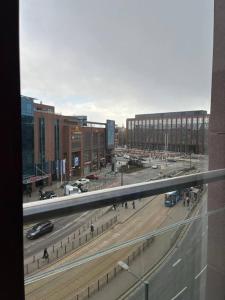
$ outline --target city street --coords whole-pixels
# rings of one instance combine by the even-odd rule
[[[33,259],[33,256],[40,256],[43,251],[44,247],[49,247],[56,244],[64,239],[72,233],[83,225],[88,223],[92,218],[94,219],[98,211],[93,210],[88,212],[73,214],[75,215],[66,216],[52,220],[55,226],[53,232],[37,239],[31,241],[26,238],[26,231],[33,225],[26,226],[24,230],[24,257],[25,261],[29,261]],[[160,172],[163,172],[163,174],[169,174],[180,171],[190,163],[188,163],[181,161],[180,163],[179,161],[175,163],[168,163],[166,168],[161,170],[160,168],[156,169],[149,168],[145,168],[135,172],[131,173],[123,173],[123,183],[124,185],[142,182],[158,177]],[[117,186],[121,185],[121,174],[119,173],[116,175],[110,173],[110,169],[104,169],[99,175],[99,179],[94,181],[90,181],[88,185],[90,191],[101,187],[101,188]],[[165,165],[165,163],[157,160],[155,163],[161,164]]]
[[[162,226],[166,223],[173,223],[184,218],[187,212],[187,208],[183,206],[181,202],[173,208],[168,208],[164,206],[164,195],[158,195],[158,196],[143,200],[141,200],[140,205],[143,201],[147,204],[143,206],[144,209],[139,210],[130,218],[125,218],[128,211],[134,211],[131,207],[127,210],[123,207],[121,207],[118,214],[121,221],[111,229],[104,234],[98,237],[80,249],[56,263],[54,267],[63,263],[69,262],[84,256],[92,254],[118,242],[125,241],[151,231]],[[71,293],[82,290],[89,284],[97,279],[108,271],[116,266],[118,260],[124,259],[136,246],[131,246],[115,252],[108,256],[97,259],[88,264],[82,265],[69,271],[64,272],[62,276],[57,275],[26,286],[26,295],[27,299],[40,299],[44,298],[51,299],[66,299],[71,297]],[[137,210],[138,206],[139,201],[137,201]]]

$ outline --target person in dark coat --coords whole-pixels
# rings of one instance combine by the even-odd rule
[[[134,210],[135,208],[135,202],[133,200],[132,204]]]
[[[45,250],[44,248],[43,258],[48,259],[49,255],[46,247]]]
[[[125,202],[125,203],[125,207],[127,210],[128,206],[127,202]]]
[[[93,235],[94,229],[94,225],[92,223],[90,226],[90,230]]]

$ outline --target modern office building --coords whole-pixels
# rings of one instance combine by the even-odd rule
[[[22,137],[22,153],[23,161],[22,159],[23,167],[23,180],[25,180],[35,174],[34,165],[34,118],[33,99],[29,97],[21,96],[21,105]]]
[[[209,116],[206,111],[202,110],[194,111],[170,112],[166,113],[144,114],[135,115],[135,118],[130,118],[126,120],[127,134],[127,146],[133,148],[156,150],[165,150],[178,152],[189,153],[207,153],[207,139]]]
[[[38,185],[42,185],[44,180],[51,184],[52,180],[68,180],[74,177],[84,176],[93,171],[98,170],[111,160],[114,150],[115,128],[115,122],[110,120],[105,123],[93,122],[87,122],[87,116],[65,116],[55,113],[55,107],[39,103],[34,103],[33,99],[28,97],[22,97],[22,122],[23,160],[24,178],[25,176],[24,185],[31,185],[33,191]]]

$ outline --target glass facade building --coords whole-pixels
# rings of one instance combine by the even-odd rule
[[[23,175],[23,179],[25,179],[29,177],[34,175],[34,116],[33,99],[29,97],[21,96],[21,115],[22,125],[21,123],[22,129],[22,153]]]

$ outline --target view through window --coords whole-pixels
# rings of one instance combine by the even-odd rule
[[[208,183],[199,181],[203,172],[208,171],[208,138],[210,115],[213,44],[213,0],[169,1],[99,1],[57,1],[49,0],[40,2],[20,0],[20,13],[21,99],[24,209],[37,208],[46,212],[24,223],[24,266],[26,299],[169,299],[206,299],[206,287],[208,224],[207,206],[208,194]],[[161,188],[171,179],[171,189],[145,196],[144,189],[156,188],[159,181]],[[57,212],[59,205],[66,206],[69,202],[76,206],[76,210]],[[94,209],[84,209],[84,204],[101,198]],[[191,184],[174,185],[186,176]],[[115,195],[107,205],[102,203],[110,194]],[[55,215],[46,209],[55,205]],[[126,192],[126,197],[120,196]]]

